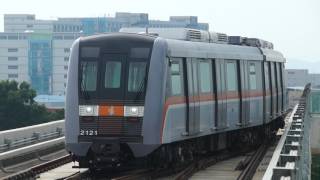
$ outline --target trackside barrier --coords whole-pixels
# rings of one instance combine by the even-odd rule
[[[308,105],[310,90],[310,83],[305,88],[302,96],[298,104],[294,108],[289,118],[284,132],[275,150],[271,160],[267,169],[264,175],[263,180],[277,180],[288,179],[293,180],[310,179],[311,171],[311,164],[310,137],[309,133],[310,125],[310,121],[308,111]]]
[[[65,129],[64,124],[64,120],[60,120],[32,126],[3,131],[0,131],[0,153],[3,152],[26,146],[37,143],[42,142],[60,137],[64,136]]]
[[[60,137],[55,139],[46,141],[31,145],[8,151],[1,153],[0,154],[0,169],[5,172],[8,172],[4,169],[5,165],[5,164],[9,164],[5,161],[13,161],[11,160],[18,157],[22,157],[21,161],[25,161],[24,156],[29,156],[27,155],[33,154],[40,159],[38,152],[51,148],[56,147],[54,146],[64,145],[65,141],[65,137]]]

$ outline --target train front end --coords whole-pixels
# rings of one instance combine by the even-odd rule
[[[154,38],[146,36],[134,35],[117,33],[115,34],[109,34],[93,36],[78,39],[73,45],[71,53],[68,76],[68,82],[66,100],[66,144],[67,148],[72,154],[76,161],[79,161],[81,167],[87,167],[96,169],[111,166],[118,166],[122,163],[134,158],[134,154],[130,145],[139,145],[143,144],[142,128],[143,121],[146,89],[151,54],[154,42]]]

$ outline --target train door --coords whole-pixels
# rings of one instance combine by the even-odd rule
[[[276,103],[275,101],[276,107],[276,112],[275,116],[278,116],[279,112],[279,104],[280,106],[279,101],[279,89],[278,78],[279,74],[278,76],[277,63],[275,62],[273,62],[274,66],[275,80],[275,89]]]
[[[264,67],[264,100],[264,121],[265,123],[269,122],[271,114],[272,107],[271,98],[270,80],[269,66],[268,62],[265,62],[263,63]]]
[[[282,106],[282,100],[283,96],[282,89],[282,84],[281,75],[282,77],[280,69],[280,63],[276,62],[275,65],[276,63],[276,70],[277,78],[276,82],[277,80],[277,84],[278,90],[277,88],[278,102],[278,111],[279,115],[281,114],[283,109]]]
[[[227,96],[225,92],[226,92],[226,88],[225,71],[225,65],[224,60],[220,59],[215,59],[216,79],[216,90],[217,96],[216,94],[217,100],[217,104],[216,102],[217,107],[215,108],[216,110],[216,118],[215,125],[217,129],[222,129],[227,127],[226,114],[227,103],[226,102]]]
[[[264,120],[263,114],[264,108],[263,110],[263,105],[264,101],[262,92],[263,90],[262,77],[262,73],[261,62],[257,61],[248,61],[248,69],[249,89],[249,98],[248,96],[250,107],[250,123],[255,123],[255,124],[259,123],[259,124],[263,123],[263,118]]]
[[[248,61],[244,61],[242,60],[239,62],[240,64],[239,68],[240,80],[239,90],[240,94],[240,115],[239,126],[244,126],[248,124],[249,122],[249,113],[250,115],[249,101],[247,97],[248,95],[248,75],[247,77],[248,71],[247,67],[248,65]]]
[[[250,108],[249,121],[250,123],[254,122],[255,119],[257,119],[257,117],[255,117],[256,112],[258,107],[256,102],[255,93],[257,89],[257,70],[256,63],[253,61],[249,61],[248,64],[248,77],[249,83],[248,96],[247,100],[248,98],[249,110]]]
[[[98,103],[103,103],[103,105],[107,105],[103,113],[108,116],[122,116],[121,111],[114,107],[118,105],[123,105],[126,100],[126,91],[125,93],[126,87],[126,56],[121,54],[104,54],[101,62],[100,63],[100,67],[101,69],[98,81],[100,91],[99,92],[99,98],[106,100]],[[116,121],[104,116],[100,116],[98,119],[98,130],[99,134],[110,135],[119,135],[123,134],[123,127],[116,122],[121,122],[120,124],[125,121],[123,119],[119,119]],[[111,126],[116,128],[110,128]]]
[[[269,62],[270,66],[270,70],[269,73],[270,71],[271,89],[271,99],[272,109],[271,113],[272,111],[271,117],[272,115],[272,119],[276,117],[277,109],[277,93],[275,73],[275,69],[274,64],[273,62]]]
[[[166,97],[167,97],[166,101],[171,102],[176,102],[178,106],[172,106],[170,110],[167,110],[167,118],[169,118],[169,126],[171,128],[168,134],[170,134],[172,138],[176,137],[187,132],[187,128],[186,124],[188,121],[188,114],[187,109],[189,105],[187,99],[188,95],[188,91],[185,87],[187,81],[185,72],[186,72],[185,68],[186,64],[185,59],[179,58],[170,58],[170,68],[168,74],[166,89]],[[186,102],[185,106],[178,103],[183,103]]]
[[[286,111],[287,107],[287,95],[286,86],[284,69],[284,63],[280,63],[281,71],[281,75],[282,91],[282,110],[285,111]]]
[[[226,99],[227,97],[226,104],[226,109],[227,117],[226,115],[227,126],[238,124],[238,123],[240,119],[240,108],[239,87],[239,83],[238,62],[235,60],[227,60],[225,61],[226,67],[225,66],[226,92]]]
[[[211,59],[198,59],[198,64],[199,62],[198,69],[198,75],[199,79],[198,83],[199,89],[199,95],[200,95],[199,99],[201,104],[200,109],[200,131],[203,132],[209,129],[215,128],[214,127],[214,121],[215,117],[214,113],[215,105],[213,101],[215,95],[213,89],[214,89],[213,84],[212,67],[212,63]]]
[[[188,135],[193,135],[199,133],[200,129],[200,108],[199,93],[198,80],[199,82],[198,75],[198,68],[199,64],[197,59],[192,58],[188,58],[187,61],[187,74],[188,82],[189,102],[189,107],[188,111],[189,117],[188,121],[189,121],[187,125]]]

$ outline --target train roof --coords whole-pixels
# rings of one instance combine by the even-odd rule
[[[286,60],[281,53],[272,49],[248,46],[235,45],[224,43],[215,43],[201,42],[182,40],[173,39],[161,37],[156,36],[148,34],[141,34],[133,33],[122,32],[118,33],[108,33],[83,37],[81,37],[80,42],[89,44],[95,42],[100,42],[102,43],[106,40],[129,41],[133,43],[137,42],[139,43],[144,42],[148,43],[152,43],[156,40],[166,41],[168,48],[167,55],[174,57],[191,57],[204,58],[227,59],[231,59],[254,60],[283,62]]]
[[[100,41],[111,40],[116,39],[121,41],[122,40],[141,41],[149,42],[153,42],[156,38],[155,36],[141,34],[131,33],[122,33],[116,32],[114,33],[107,33],[99,34],[83,37],[80,38],[80,41],[83,43],[99,42]]]
[[[227,44],[209,43],[185,41],[169,39],[165,39],[168,45],[168,55],[174,57],[191,57],[206,58],[227,59],[231,59],[254,60],[261,60],[270,61],[283,62],[286,60],[281,53],[275,50],[262,48],[246,46],[233,45]]]

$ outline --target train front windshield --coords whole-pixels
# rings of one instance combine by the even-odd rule
[[[97,51],[97,56],[90,55],[92,56],[85,55],[81,58],[80,63],[79,76],[80,100],[83,102],[99,103],[105,100],[110,100],[110,102],[133,102],[140,103],[144,100],[145,94],[145,89],[147,81],[147,74],[150,48],[132,48],[129,54],[115,53],[101,53]],[[99,102],[91,102],[96,100],[99,100]]]

